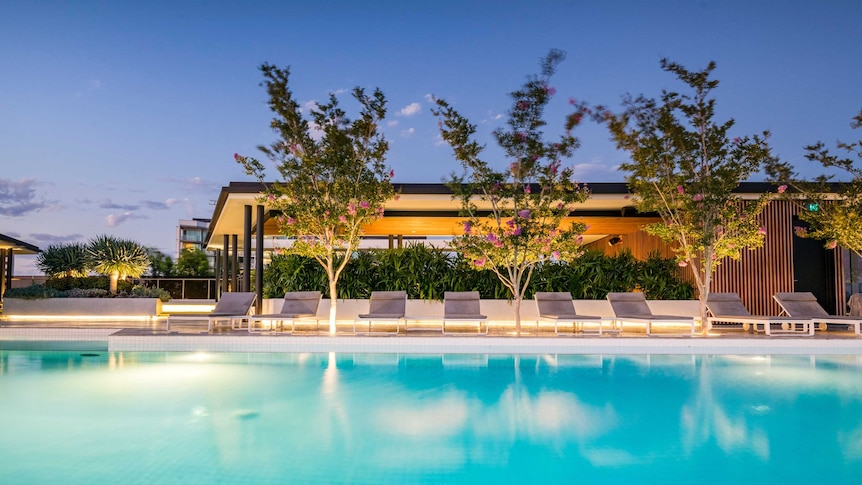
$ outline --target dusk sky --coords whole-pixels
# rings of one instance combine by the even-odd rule
[[[306,103],[326,99],[329,92],[338,93],[349,113],[356,114],[348,92],[353,86],[380,87],[390,103],[385,132],[391,146],[387,161],[395,171],[395,182],[438,182],[459,167],[447,145],[442,146],[427,95],[445,98],[473,122],[486,142],[509,107],[508,93],[519,87],[551,47],[567,51],[567,58],[551,83],[558,92],[548,112],[549,132],[560,131],[569,97],[617,108],[624,93],[660,96],[661,89],[681,86],[658,66],[663,56],[697,71],[716,60],[718,119],[735,118],[734,137],[770,130],[775,153],[812,177],[821,170],[803,158],[805,144],[860,139],[849,124],[862,105],[862,4],[859,0],[679,1],[306,1],[0,1],[0,232],[39,246],[88,240],[102,233],[129,238],[175,257],[175,230],[179,219],[211,216],[220,188],[232,181],[250,180],[233,160],[233,153],[260,156],[255,146],[274,142],[259,66],[263,61],[290,68],[293,92]],[[584,182],[621,182],[625,175],[614,168],[627,157],[613,148],[604,127],[586,124],[576,131],[583,145],[568,162]],[[16,274],[38,274],[31,257],[16,257]],[[508,163],[489,150],[489,159],[503,167]]]

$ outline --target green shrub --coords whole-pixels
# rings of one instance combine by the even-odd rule
[[[134,285],[128,294],[131,298],[159,298],[162,302],[166,302],[170,301],[171,297],[169,292],[160,288],[154,288],[138,285]]]
[[[416,244],[400,249],[363,251],[354,255],[342,274],[339,284],[339,298],[369,298],[371,291],[402,290],[412,299],[442,300],[446,291],[479,291],[483,299],[509,299],[509,292],[493,272],[488,270],[477,271],[462,257],[441,249]],[[609,292],[643,291],[649,299],[691,299],[694,293],[693,286],[678,279],[675,261],[654,254],[644,261],[638,261],[629,251],[607,257],[602,252],[589,251],[572,263],[550,262],[537,265],[525,296],[529,299],[538,291],[567,291],[576,299],[604,299]],[[264,298],[280,298],[288,291],[319,290],[328,299],[328,285],[324,269],[313,259],[294,255],[276,255],[264,271]]]
[[[85,277],[66,277],[50,278],[46,281],[45,286],[62,291],[66,291],[72,289],[100,289],[109,290],[109,278],[106,276],[87,276]],[[133,288],[133,282],[126,280],[118,281],[118,290],[128,292]]]
[[[9,288],[4,294],[4,298],[16,298],[32,300],[35,299],[58,298],[66,297],[66,293],[43,285],[31,285],[31,286],[20,288]]]
[[[73,288],[66,291],[66,296],[70,298],[95,298],[108,297],[110,294],[108,290],[96,288],[80,289],[82,288]]]

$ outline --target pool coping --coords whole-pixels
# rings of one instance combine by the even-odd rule
[[[862,355],[862,338],[820,336],[816,337],[712,336],[624,336],[524,337],[486,336],[424,336],[286,335],[176,334],[129,332],[122,328],[49,328],[16,327],[0,329],[0,342],[27,342],[31,349],[34,342],[51,342],[51,350],[57,350],[57,344],[65,341],[78,343],[74,346],[77,351],[81,342],[97,343],[111,352],[271,352],[275,353],[332,352],[346,353],[451,354],[631,354],[640,355],[685,354]]]

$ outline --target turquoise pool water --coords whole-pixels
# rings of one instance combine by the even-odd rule
[[[862,472],[862,359],[857,356],[816,357],[762,356],[554,356],[338,354],[222,354],[0,351],[0,483],[508,483],[683,483],[860,483]]]

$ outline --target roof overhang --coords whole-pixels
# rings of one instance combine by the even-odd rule
[[[42,251],[36,246],[19,240],[2,234],[0,234],[0,249],[5,250],[12,250],[13,254],[36,254]]]

